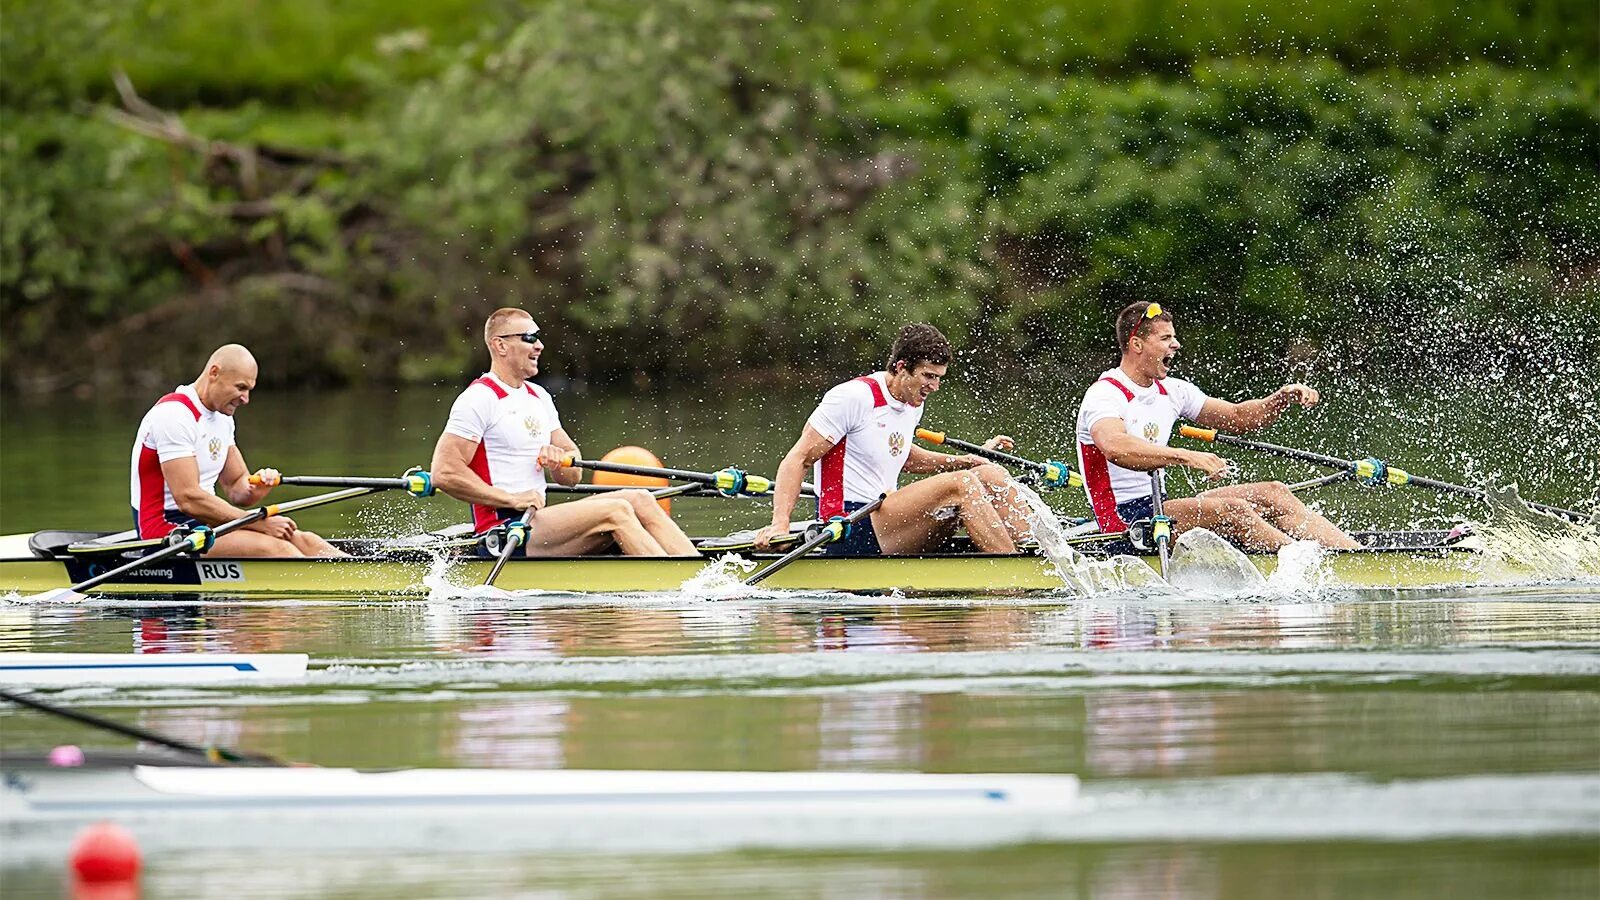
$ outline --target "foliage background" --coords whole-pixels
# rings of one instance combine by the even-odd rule
[[[0,18],[0,388],[36,392],[164,385],[222,339],[244,340],[263,358],[266,382],[307,384],[453,381],[478,366],[475,324],[500,304],[530,307],[562,354],[564,374],[600,381],[699,380],[787,368],[859,368],[904,320],[934,320],[986,368],[1077,362],[1108,355],[1107,315],[1128,299],[1157,299],[1181,312],[1186,335],[1246,366],[1329,358],[1405,369],[1416,358],[1470,362],[1484,340],[1515,349],[1524,363],[1600,352],[1600,6],[1573,0],[1397,0],[1394,4],[1164,0],[1006,3],[901,0],[872,4],[583,0],[221,0],[211,3],[7,0]],[[112,81],[119,70],[152,110],[123,102]]]

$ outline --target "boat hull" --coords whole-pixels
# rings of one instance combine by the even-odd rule
[[[441,564],[421,555],[406,558],[270,559],[171,558],[96,587],[96,594],[201,594],[231,596],[427,596],[430,572]],[[764,582],[762,588],[809,591],[949,593],[986,593],[1059,590],[1068,587],[1049,560],[1030,554],[995,555],[971,553],[862,558],[808,557],[795,561]],[[506,565],[495,585],[505,590],[586,593],[674,592],[704,572],[713,559],[597,557],[514,559]],[[1464,548],[1384,549],[1330,553],[1326,566],[1336,583],[1350,588],[1412,588],[1467,584],[1480,581],[1480,554]],[[67,587],[102,570],[86,558],[41,558],[26,552],[28,535],[0,537],[0,590],[30,595]],[[440,574],[450,583],[464,588],[484,583],[492,562],[465,557],[450,563]],[[1273,555],[1255,555],[1249,559],[1264,574],[1271,575],[1278,562]],[[1158,564],[1153,556],[1143,558],[1152,569]],[[756,555],[758,563],[773,558]]]

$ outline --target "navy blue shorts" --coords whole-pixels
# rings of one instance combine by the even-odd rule
[[[176,527],[182,527],[193,528],[202,525],[200,521],[177,510],[163,510],[164,520]],[[140,538],[145,538],[141,531],[140,515],[138,509],[130,507],[136,533],[140,533]]]
[[[1124,523],[1128,524],[1140,519],[1147,519],[1153,517],[1153,495],[1145,495],[1145,496],[1124,502],[1117,505],[1117,512],[1119,517]]]
[[[844,538],[826,545],[821,549],[824,556],[882,556],[882,550],[877,538],[869,515],[853,524]],[[844,511],[846,516],[867,504],[859,502],[845,502]]]

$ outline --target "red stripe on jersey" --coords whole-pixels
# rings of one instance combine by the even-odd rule
[[[846,438],[841,438],[821,459],[821,476],[819,488],[819,517],[824,520],[844,514],[844,467],[846,448]]]
[[[874,401],[874,408],[880,408],[889,404],[882,388],[879,384],[876,379],[870,376],[862,376],[853,380],[869,385]]]
[[[471,507],[475,532],[481,533],[497,525],[500,521],[496,508],[474,503]],[[476,451],[469,463],[469,469],[487,484],[493,485],[484,444],[480,441]]]
[[[166,487],[157,449],[142,445],[138,466],[140,491],[138,529],[140,538],[149,539],[164,537],[176,527],[165,519],[164,506]]]
[[[1164,396],[1168,394],[1160,379],[1155,380],[1155,384],[1157,387],[1160,394]]]
[[[176,527],[165,519],[164,510],[166,487],[158,453],[153,447],[142,446],[138,468],[140,491],[138,532],[142,539],[163,538]],[[198,422],[202,417],[202,413],[188,396],[174,391],[162,397],[156,403],[177,402],[186,407]]]
[[[538,392],[531,383],[525,382],[524,386],[528,394],[535,397],[539,396]]]
[[[507,392],[488,376],[484,376],[473,381],[471,385],[481,385],[487,387],[495,394],[498,399],[504,399],[508,396]]]
[[[1134,396],[1133,392],[1119,381],[1110,377],[1102,377],[1100,381],[1111,384],[1121,392],[1129,402],[1134,401]]]
[[[1126,525],[1118,514],[1114,492],[1111,486],[1107,460],[1096,445],[1081,442],[1079,447],[1083,463],[1083,475],[1099,529],[1107,533],[1126,531]]]

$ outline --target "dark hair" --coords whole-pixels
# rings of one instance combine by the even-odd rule
[[[1126,305],[1117,315],[1115,327],[1119,353],[1127,352],[1130,342],[1139,330],[1145,328],[1148,322],[1157,321],[1173,322],[1173,317],[1169,312],[1159,307],[1155,315],[1147,317],[1150,307],[1155,304],[1143,300]]]
[[[892,374],[897,362],[905,362],[908,371],[925,362],[937,365],[948,365],[952,357],[952,350],[948,339],[936,328],[929,324],[915,323],[904,326],[899,332],[892,346],[886,369]]]

